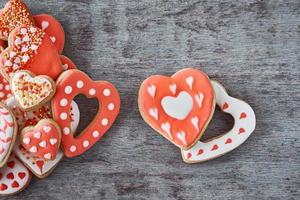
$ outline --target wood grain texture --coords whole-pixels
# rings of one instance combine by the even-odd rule
[[[45,1],[25,0],[34,14],[45,13],[54,15],[64,26],[66,34],[66,45],[64,54],[72,59],[80,69],[87,73],[94,79],[111,81],[119,89],[122,100],[121,112],[116,122],[104,138],[85,154],[76,158],[63,160],[50,177],[43,180],[34,179],[27,190],[18,195],[3,199],[184,199],[300,199],[300,144],[299,140],[300,122],[300,2],[296,0],[236,0],[107,0],[49,0]],[[257,129],[246,143],[229,154],[209,162],[191,165],[183,163],[178,149],[160,136],[142,121],[137,106],[137,94],[140,83],[147,77],[154,74],[170,75],[188,65],[203,70],[212,78],[221,82],[232,96],[243,99],[253,106],[257,116]],[[209,135],[215,135],[229,129],[233,121],[228,117],[217,113],[209,127]],[[80,101],[85,107],[81,110],[85,122],[97,106]]]

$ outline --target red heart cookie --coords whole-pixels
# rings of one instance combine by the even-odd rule
[[[21,136],[20,141],[23,147],[29,152],[36,156],[45,160],[53,160],[55,159],[60,146],[61,136],[60,128],[57,124],[57,123],[52,120],[48,119],[42,119],[36,126],[32,126],[24,128],[21,133]]]
[[[178,72],[171,77],[160,76],[158,75],[149,77],[142,84],[139,93],[139,108],[142,116],[147,123],[167,139],[180,148],[189,149],[198,141],[210,121],[214,111],[215,103],[214,91],[207,75],[200,71],[195,69],[185,69]]]
[[[81,154],[93,146],[106,132],[112,125],[118,115],[120,107],[120,98],[117,90],[111,83],[104,81],[93,81],[84,73],[78,70],[69,70],[64,72],[63,72],[57,81],[57,91],[52,101],[52,111],[54,120],[59,124],[63,131],[62,140],[62,144],[64,152],[67,157],[73,157]],[[84,129],[76,138],[71,132],[71,119],[68,115],[72,100],[79,94],[83,94],[88,98],[96,98],[101,106],[98,110],[97,114],[89,126]]]
[[[37,107],[45,103],[52,98],[52,97],[55,93],[56,88],[55,85],[54,81],[50,78],[49,77],[40,75],[41,76],[35,76],[28,71],[25,71],[21,70],[14,73],[11,78],[10,83],[12,94],[13,94],[21,109],[25,111],[32,110]]]
[[[17,125],[14,117],[11,111],[2,104],[0,104],[0,167],[2,167],[6,162],[11,152],[16,139],[17,133]]]
[[[8,43],[9,47],[2,52],[0,56],[0,66],[1,72],[8,81],[11,75],[18,70],[28,70],[37,75],[45,75],[49,76],[53,79],[56,79],[58,75],[62,72],[62,68],[59,55],[57,50],[50,38],[45,32],[38,28],[33,26],[28,26],[22,25],[12,31],[9,37]]]
[[[25,166],[12,154],[8,160],[8,161],[4,167],[0,169],[0,196],[3,195],[11,195],[17,193],[21,191],[26,187],[27,187],[31,179],[31,174]]]
[[[33,25],[33,21],[29,10],[25,4],[20,0],[10,0],[0,12],[0,38],[7,40],[8,37],[12,30],[21,25]]]
[[[53,16],[45,14],[41,14],[39,15],[35,15],[33,18],[35,22],[35,25],[44,31],[50,38],[53,43],[56,47],[59,53],[61,54],[63,50],[65,41],[65,35],[63,27],[61,25]]]

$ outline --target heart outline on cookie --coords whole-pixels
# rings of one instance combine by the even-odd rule
[[[54,81],[50,77],[43,75],[36,76],[30,72],[25,70],[16,71],[12,76],[10,80],[11,91],[15,98],[20,108],[24,111],[28,111],[33,110],[37,108],[50,100],[54,95],[56,91],[56,87]]]
[[[172,143],[180,148],[188,149],[197,143],[204,132],[213,115],[215,106],[215,95],[208,76],[197,69],[187,68],[179,71],[170,77],[158,75],[152,76],[143,81],[140,88],[138,102],[140,112],[145,122]],[[201,99],[197,98],[200,93],[203,95]],[[196,116],[198,120],[198,124],[195,124],[195,119]],[[154,118],[153,111],[157,110],[157,112]],[[199,100],[201,100],[201,106],[199,106]],[[172,105],[169,103],[173,101]]]
[[[56,82],[57,86],[57,91],[51,103],[52,105],[52,112],[54,120],[59,124],[63,132],[62,139],[62,147],[64,152],[67,157],[74,157],[83,153],[93,146],[107,131],[113,124],[120,110],[120,97],[118,91],[111,83],[104,81],[94,81],[88,77],[85,73],[75,69],[63,72]],[[88,98],[95,98],[99,101],[99,106],[98,112],[95,117],[89,125],[76,137],[70,132],[70,118],[66,115],[69,110],[70,103],[78,94],[83,94]]]
[[[222,135],[217,136],[206,141],[198,141],[197,144],[190,149],[186,150],[182,149],[181,154],[184,162],[189,163],[199,163],[207,161],[221,156],[235,149],[245,142],[253,132],[255,129],[256,123],[256,119],[255,114],[253,110],[249,104],[244,101],[238,99],[230,96],[228,94],[224,87],[219,83],[215,81],[211,81],[216,95],[216,101],[217,105],[221,108],[223,112],[227,113],[233,116],[234,120],[234,125],[230,131]]]

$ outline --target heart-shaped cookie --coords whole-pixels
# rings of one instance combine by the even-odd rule
[[[228,132],[206,141],[198,141],[191,149],[185,150],[181,149],[183,160],[188,163],[195,163],[207,161],[216,158],[225,154],[233,150],[245,142],[254,130],[256,125],[256,119],[255,114],[251,106],[244,101],[235,98],[228,95],[224,87],[219,83],[215,81],[211,81],[216,95],[216,101],[217,105],[221,108],[223,112],[229,113],[233,117],[235,122],[233,128]]]
[[[22,110],[27,111],[32,110],[36,108],[45,103],[51,99],[55,93],[56,89],[54,81],[50,78],[49,77],[40,75],[41,76],[35,76],[28,71],[26,71],[20,70],[13,74],[10,81],[11,91],[19,105]]]
[[[6,40],[7,40],[11,31],[21,25],[33,25],[33,21],[29,10],[25,4],[20,0],[10,0],[0,12],[0,38]]]
[[[56,79],[57,77],[63,70],[58,52],[55,46],[48,35],[40,29],[34,26],[28,26],[22,25],[12,31],[9,37],[8,43],[9,47],[2,52],[0,56],[0,67],[2,75],[8,80],[12,75],[15,72],[19,70],[28,70],[37,75],[46,75],[52,78],[52,79]]]
[[[17,133],[17,125],[14,117],[11,111],[2,104],[0,104],[0,167],[2,167],[6,162],[11,152],[16,139]]]
[[[23,129],[21,133],[20,140],[21,143],[24,148],[29,152],[35,156],[36,156],[45,160],[53,160],[55,159],[59,149],[61,139],[61,135],[60,128],[57,124],[57,123],[52,120],[48,119],[43,119],[35,126],[30,126]]]
[[[39,14],[41,15],[37,15],[33,16],[34,21],[36,26],[42,29],[50,38],[53,43],[56,47],[59,53],[61,54],[63,50],[65,41],[65,35],[63,27],[61,25],[53,16],[45,14]]]
[[[205,73],[195,69],[185,69],[178,72],[171,77],[160,76],[158,75],[150,77],[143,82],[140,88],[138,101],[141,114],[145,121],[153,128],[170,141],[180,148],[187,149],[191,148],[199,139],[205,130],[213,114],[215,106],[215,101],[214,92],[209,79]]]
[[[118,115],[120,107],[120,98],[117,90],[111,83],[104,81],[93,81],[83,72],[74,69],[63,72],[57,81],[57,91],[52,101],[52,111],[54,120],[59,124],[62,129],[63,134],[62,137],[62,145],[64,152],[67,157],[73,157],[81,154],[93,146],[106,132],[112,125]],[[97,114],[91,123],[76,137],[71,132],[71,119],[67,113],[69,112],[72,100],[79,94],[83,94],[88,98],[96,98],[101,106],[98,110]]]
[[[0,169],[0,196],[3,195],[11,195],[17,193],[21,191],[26,187],[27,187],[29,183],[31,180],[32,175],[31,174],[25,166],[16,158],[14,154],[12,154],[9,158],[6,164],[3,168]]]

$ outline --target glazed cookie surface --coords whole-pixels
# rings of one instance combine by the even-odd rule
[[[67,70],[57,79],[57,91],[52,101],[52,111],[54,120],[59,124],[62,130],[62,145],[64,152],[67,157],[72,157],[77,156],[83,153],[93,146],[107,131],[111,127],[119,112],[120,106],[120,98],[117,90],[111,83],[104,81],[93,81],[84,73],[78,70]],[[83,94],[88,98],[96,98],[101,106],[98,110],[98,112],[92,122],[76,137],[71,132],[71,118],[66,114],[69,112],[72,100],[79,94]]]
[[[154,129],[178,147],[188,149],[192,147],[199,139],[205,130],[211,119],[215,106],[215,99],[214,92],[209,79],[206,74],[198,70],[188,68],[175,73],[172,77],[160,76],[161,75],[152,76],[145,80],[140,87],[138,103],[141,114],[145,121]]]

